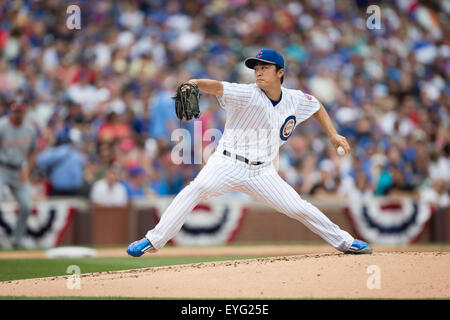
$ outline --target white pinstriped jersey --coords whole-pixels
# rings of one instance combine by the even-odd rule
[[[320,107],[319,101],[314,97],[304,93],[300,90],[294,90],[281,87],[282,91],[281,101],[274,106],[262,90],[255,84],[242,84],[223,82],[223,96],[218,98],[220,104],[226,111],[226,122],[223,134],[216,149],[220,152],[224,149],[232,153],[243,156],[252,161],[270,162],[275,158],[281,145],[285,143],[292,133],[297,125],[312,116]]]
[[[338,250],[345,252],[352,245],[353,237],[334,223],[316,207],[301,198],[295,190],[279,176],[272,162],[278,152],[279,148],[290,136],[297,125],[311,116],[321,107],[317,99],[298,90],[292,90],[282,87],[282,98],[275,107],[256,84],[239,84],[223,82],[224,89],[223,96],[217,99],[227,111],[225,129],[216,151],[211,156],[196,178],[187,185],[174,199],[164,212],[158,224],[145,235],[156,250],[161,248],[180,231],[188,215],[200,201],[235,191],[242,192],[286,215],[302,223]],[[223,154],[223,149],[252,161],[260,161],[265,163],[255,165],[246,163],[241,160]]]

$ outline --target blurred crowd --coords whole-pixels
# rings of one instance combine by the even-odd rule
[[[317,97],[327,109],[339,133],[347,137],[353,150],[350,156],[338,157],[318,123],[311,119],[300,125],[280,152],[279,174],[303,196],[344,196],[357,197],[367,195],[418,194],[426,189],[428,197],[447,203],[450,181],[450,83],[450,1],[397,0],[378,2],[381,21],[379,30],[370,26],[366,10],[372,1],[338,1],[332,0],[298,1],[215,0],[81,1],[23,1],[3,1],[0,6],[0,115],[8,115],[9,102],[21,96],[28,105],[28,117],[34,122],[39,135],[39,154],[33,178],[35,198],[57,195],[89,197],[99,202],[109,199],[128,201],[152,195],[175,195],[196,175],[203,165],[177,165],[171,159],[171,153],[178,142],[172,139],[172,130],[182,127],[195,136],[193,122],[179,122],[175,115],[172,97],[178,84],[191,78],[209,78],[234,82],[251,83],[253,73],[243,65],[243,60],[263,48],[273,48],[284,55],[287,67],[283,86],[304,91]],[[210,128],[224,129],[225,111],[219,107],[215,97],[203,95],[201,99],[201,134]],[[68,4],[78,4],[81,10],[81,30],[70,30],[66,24]]]

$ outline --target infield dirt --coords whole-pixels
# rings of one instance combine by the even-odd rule
[[[393,248],[375,246],[373,255],[347,255],[338,253],[328,246],[258,246],[254,247],[190,248],[165,248],[153,255],[201,256],[239,255],[278,255],[273,257],[231,261],[212,262],[99,273],[83,274],[80,279],[80,289],[69,289],[67,285],[69,277],[64,276],[0,282],[0,296],[18,296],[51,297],[59,296],[108,297],[174,298],[324,298],[450,298],[450,250],[448,246],[433,247],[429,246]],[[100,256],[123,255],[123,250],[100,250]],[[16,258],[26,253],[8,252]],[[6,251],[0,257],[5,258]]]

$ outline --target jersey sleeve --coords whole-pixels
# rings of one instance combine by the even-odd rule
[[[295,96],[296,101],[295,102],[297,106],[297,119],[299,123],[304,121],[311,117],[311,116],[319,110],[321,105],[317,98],[311,95],[301,92],[303,91],[298,91],[296,95]]]
[[[223,81],[223,93],[222,97],[217,97],[217,98],[222,108],[233,107],[244,108],[249,105],[253,97],[255,90],[253,86],[248,84],[243,84],[231,83]]]

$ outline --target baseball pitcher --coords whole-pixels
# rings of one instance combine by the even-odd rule
[[[284,214],[302,223],[340,252],[359,254],[372,252],[372,248],[365,242],[355,239],[347,231],[342,230],[317,208],[305,200],[286,182],[279,176],[273,162],[278,155],[279,149],[289,138],[297,125],[313,116],[320,124],[327,134],[335,149],[342,148],[347,155],[350,151],[350,147],[345,137],[337,133],[326,110],[316,98],[299,90],[288,89],[282,86],[285,72],[284,58],[277,51],[265,49],[245,61],[246,66],[254,70],[255,84],[238,84],[206,79],[193,79],[179,86],[175,100],[175,108],[178,118],[188,120],[198,117],[200,113],[198,109],[199,91],[214,95],[218,98],[220,104],[226,111],[226,122],[223,134],[216,149],[196,178],[179,193],[162,215],[161,219],[154,229],[148,231],[144,238],[129,245],[126,253],[137,258],[146,252],[160,249],[180,230],[187,216],[200,201],[234,191],[243,192]]]

